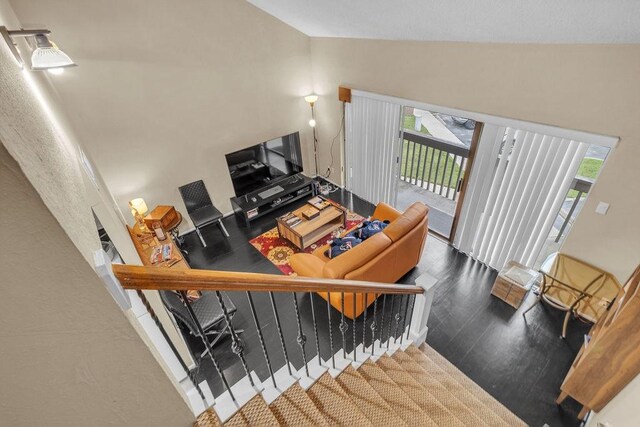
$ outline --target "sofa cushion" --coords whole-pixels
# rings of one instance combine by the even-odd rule
[[[386,227],[382,232],[386,235],[394,242],[398,241],[406,234],[417,226],[427,215],[428,209],[423,203],[415,202],[399,217]]]
[[[324,277],[336,279],[340,279],[344,278],[346,274],[360,267],[374,258],[381,252],[392,244],[391,240],[383,233],[378,233],[342,255],[331,260],[326,263],[323,270]]]

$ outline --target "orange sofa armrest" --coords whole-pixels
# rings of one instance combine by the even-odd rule
[[[391,222],[403,214],[397,210],[386,203],[381,202],[377,205],[372,217],[375,219],[382,221],[387,220]]]
[[[307,253],[299,253],[291,256],[290,261],[291,266],[296,273],[301,276],[319,278],[323,277],[323,269],[325,265],[324,261],[318,257]]]
[[[330,257],[329,259],[324,253],[330,249],[330,244],[326,244],[322,246],[320,246],[313,251],[312,254],[317,257],[322,261],[326,263],[326,262],[330,261]]]

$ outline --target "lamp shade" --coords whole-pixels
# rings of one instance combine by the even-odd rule
[[[56,75],[64,74],[63,73],[65,68],[59,67],[55,67],[57,68],[50,68],[46,70],[51,74]]]
[[[311,94],[304,97],[305,101],[309,103],[309,104],[313,104],[314,103],[318,100],[318,96],[314,94]]]
[[[45,70],[53,68],[59,68],[75,66],[76,65],[70,58],[70,57],[61,50],[43,34],[38,34],[35,36],[36,40],[36,48],[33,52],[31,58],[32,70]]]
[[[144,215],[148,212],[148,208],[143,198],[137,198],[130,201],[129,205],[131,209],[136,211],[139,215]]]

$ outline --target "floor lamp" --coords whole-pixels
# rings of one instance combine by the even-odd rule
[[[314,109],[314,103],[318,100],[318,96],[314,94],[311,94],[304,97],[305,101],[309,103],[311,110],[311,118],[308,123],[312,127],[313,135],[314,160],[315,164],[315,175],[318,176],[318,166],[317,147],[318,139],[317,141],[316,124]]]

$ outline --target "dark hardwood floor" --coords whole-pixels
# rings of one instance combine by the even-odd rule
[[[579,405],[569,399],[560,407],[554,404],[561,383],[580,346],[589,325],[571,320],[567,340],[559,338],[563,314],[541,304],[529,312],[525,320],[521,314],[534,298],[532,294],[518,311],[489,294],[497,273],[456,250],[443,241],[429,235],[420,264],[398,282],[411,284],[422,272],[428,272],[439,279],[430,319],[427,343],[531,426],[576,426]],[[275,217],[302,205],[302,201],[253,222],[251,228],[243,228],[233,216],[223,219],[231,238],[225,239],[215,225],[204,228],[203,235],[209,247],[203,248],[195,233],[186,234],[184,247],[190,254],[192,268],[281,274],[279,270],[247,242],[275,226]],[[238,310],[233,322],[234,327],[245,330],[241,337],[245,344],[245,356],[249,367],[264,381],[269,375],[245,292],[229,292]],[[285,364],[274,316],[268,294],[252,293],[270,359],[275,371]],[[302,352],[296,342],[298,333],[292,293],[274,294],[290,361],[298,369],[303,366]],[[231,352],[230,339],[226,338],[215,347],[214,354],[231,385],[245,376],[237,356]],[[308,361],[316,355],[316,349],[309,294],[297,292],[296,297],[300,306],[302,327],[307,339],[305,348]],[[321,355],[324,360],[330,358],[327,303],[316,295],[313,299],[318,326]],[[372,215],[373,206],[344,190],[338,190],[328,197],[364,216]],[[198,378],[207,380],[215,395],[223,392],[222,383],[208,356],[199,363]],[[339,331],[340,313],[331,309],[332,342],[334,351],[342,348],[342,338]],[[185,337],[194,354],[198,355],[205,348],[201,341],[185,333]],[[388,335],[391,301],[390,297],[386,304],[384,337]],[[352,351],[352,324],[350,320],[346,336],[346,352]],[[373,310],[370,306],[367,316],[367,346],[371,341],[370,326]],[[358,345],[362,339],[362,316],[357,321],[356,334]],[[382,298],[378,304],[378,318],[381,313]]]

